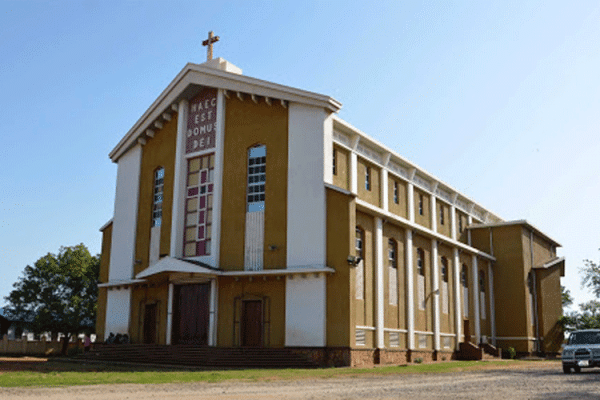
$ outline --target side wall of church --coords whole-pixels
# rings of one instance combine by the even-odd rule
[[[106,226],[102,232],[102,240],[100,264],[99,279],[99,283],[104,283],[108,282],[109,272],[110,253],[112,237],[112,222]],[[96,320],[96,336],[100,338],[105,338],[105,331],[107,296],[107,288],[99,288],[98,293],[98,304]]]
[[[220,267],[226,270],[244,270],[244,254],[246,209],[247,168],[248,150],[255,145],[266,145],[265,219],[264,234],[264,269],[284,268],[286,263],[287,195],[288,165],[288,110],[275,102],[271,107],[264,102],[255,103],[248,98],[243,101],[233,97],[226,100],[223,172],[223,189],[222,194]],[[275,246],[276,250],[269,250],[269,246]]]

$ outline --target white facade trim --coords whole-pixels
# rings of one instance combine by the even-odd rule
[[[407,310],[407,318],[408,340],[407,345],[408,349],[415,349],[415,344],[414,335],[415,331],[414,314],[414,293],[413,268],[414,270],[413,261],[413,245],[412,230],[408,229],[405,232],[405,258],[406,260],[405,265],[407,293],[406,292]]]
[[[135,253],[135,244],[137,227],[138,207],[142,151],[142,145],[137,145],[121,157],[118,163],[117,179],[113,222],[109,271],[109,281],[116,280],[126,280],[132,278]]]
[[[478,344],[480,340],[481,336],[480,312],[479,301],[479,297],[478,262],[477,258],[474,254],[472,257],[472,294],[474,310],[473,311],[473,316],[475,327],[475,335],[476,344]]]
[[[386,211],[388,211],[389,207],[388,205],[389,201],[388,196],[388,172],[386,169],[382,169],[380,175],[380,192],[382,209]]]
[[[216,279],[210,279],[210,288],[209,311],[209,322],[208,341],[208,345],[213,347],[217,345],[217,326],[218,316],[217,312],[218,308],[218,287]]]
[[[390,328],[384,328],[384,331],[387,332],[393,332],[404,333],[408,333],[408,330],[404,329]]]
[[[217,93],[216,137],[215,150],[214,182],[213,199],[213,217],[212,226],[213,232],[211,242],[211,254],[213,262],[213,266],[218,267],[220,262],[221,226],[222,195],[223,191],[223,176],[224,146],[226,103],[223,89],[219,89]]]
[[[129,334],[130,314],[131,292],[131,288],[127,288],[119,290],[111,290],[107,292],[107,297],[105,321],[105,325],[104,340],[106,340],[110,333],[119,334]]]
[[[286,277],[285,316],[285,346],[318,347],[322,347],[326,346],[326,307],[327,303],[326,292],[326,277],[322,275],[315,276],[311,275],[307,275],[300,279],[292,279],[292,276]]]
[[[355,328],[358,329],[374,331],[376,331],[376,327],[368,326],[364,326],[356,325]]]
[[[295,103],[290,103],[288,117],[288,174],[287,197],[287,240],[286,263],[287,268],[297,265],[314,264],[326,264],[326,195],[324,183],[324,170],[325,162],[323,130],[329,115],[322,109]],[[328,154],[330,161],[332,154]],[[327,169],[331,170],[330,164]]]
[[[168,288],[167,311],[167,316],[166,339],[166,344],[171,346],[172,338],[172,333],[173,311],[174,283],[169,283]]]
[[[384,299],[384,295],[385,291],[384,286],[384,259],[383,254],[384,250],[383,243],[383,224],[382,219],[375,217],[375,249],[376,259],[375,272],[376,288],[375,292],[376,310],[376,319],[375,324],[377,329],[376,340],[376,348],[385,348],[384,333],[385,316]]]
[[[462,323],[463,319],[462,312],[461,285],[460,278],[461,268],[458,248],[453,248],[453,272],[454,276],[453,280],[454,286],[454,300],[455,322],[455,329],[457,338],[460,338],[462,334]],[[459,348],[459,340],[457,340],[456,347],[457,351]]]
[[[170,256],[174,258],[183,256],[183,232],[184,228],[185,196],[184,191],[186,187],[187,164],[184,157],[185,149],[185,137],[186,133],[189,104],[188,100],[180,100],[178,107],[177,134],[174,179],[172,215],[171,226],[170,249]]]
[[[496,333],[495,310],[495,299],[493,273],[493,269],[490,263],[488,266],[488,279],[489,293],[490,315],[490,320],[491,330],[492,344],[496,346]]]
[[[432,282],[433,304],[433,315],[434,341],[434,349],[439,351],[440,347],[440,296],[439,277],[438,254],[438,245],[437,240],[432,239],[431,243],[432,253],[431,257],[432,259],[431,267],[432,269]]]

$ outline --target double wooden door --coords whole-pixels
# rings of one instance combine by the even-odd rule
[[[185,344],[208,345],[209,322],[210,314],[209,308],[210,294],[210,283],[203,283],[201,284],[180,285],[175,286],[174,297],[173,340],[173,344]]]

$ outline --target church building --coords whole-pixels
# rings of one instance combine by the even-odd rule
[[[367,365],[458,358],[464,351],[514,347],[519,353],[558,352],[563,338],[557,323],[562,313],[560,279],[564,274],[564,259],[555,253],[560,244],[525,220],[506,221],[337,116],[342,104],[331,97],[245,76],[239,68],[218,57],[202,64],[187,64],[108,155],[118,168],[113,218],[101,228],[103,235],[97,327],[98,338],[127,333],[132,344],[193,344],[218,347],[289,348],[306,354],[326,365]]]

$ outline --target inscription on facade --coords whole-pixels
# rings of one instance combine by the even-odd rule
[[[187,125],[186,140],[186,154],[213,148],[215,147],[216,121],[217,107],[217,90],[206,88],[199,95],[190,101]]]

